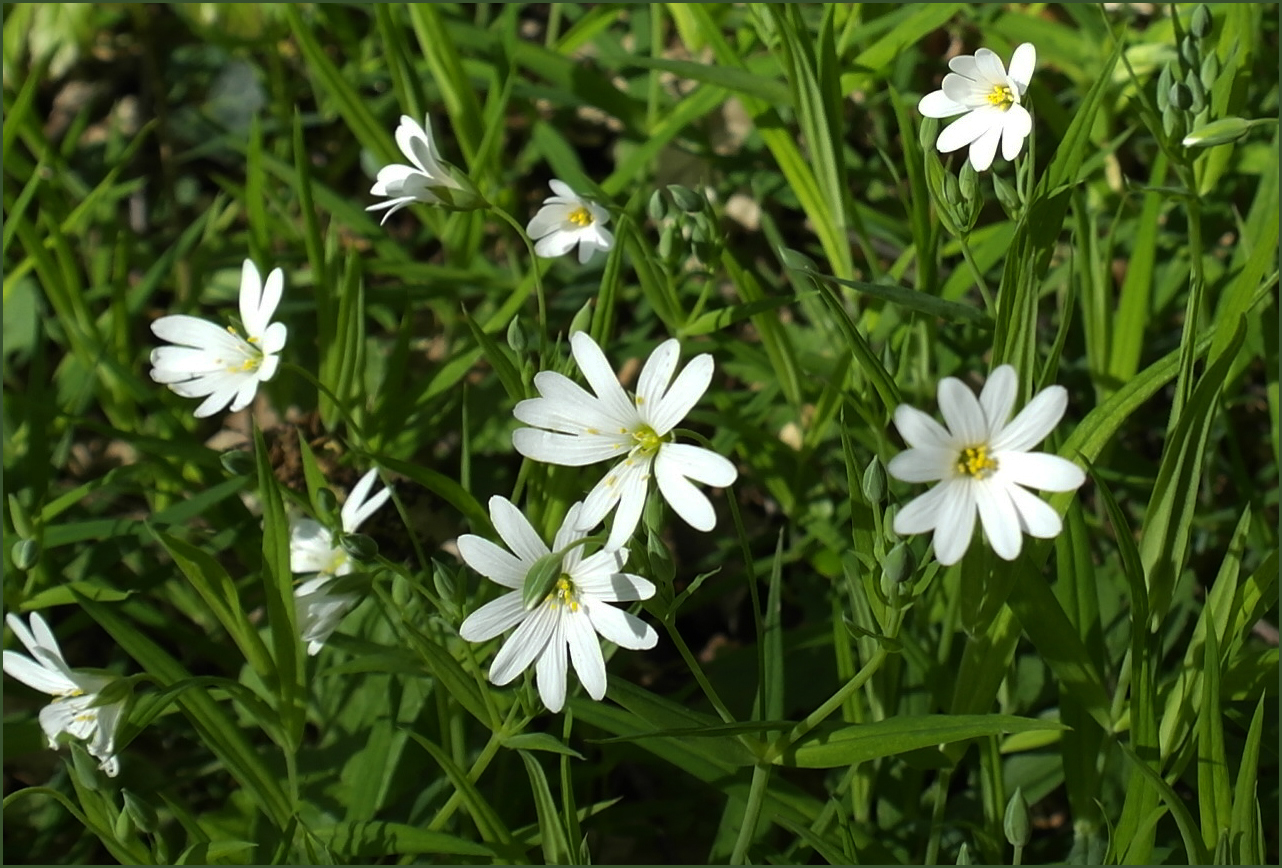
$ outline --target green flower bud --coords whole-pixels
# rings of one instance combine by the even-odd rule
[[[1218,77],[1220,69],[1217,53],[1211,52],[1204,58],[1200,72],[1200,79],[1204,89],[1208,91],[1212,89]]]
[[[1212,18],[1209,8],[1204,4],[1198,4],[1195,8],[1192,15],[1189,26],[1189,31],[1192,36],[1198,39],[1204,38],[1210,34],[1212,27]]]
[[[661,191],[656,189],[649,199],[647,207],[647,212],[651,220],[657,223],[661,221],[665,218],[667,209]]]
[[[117,815],[113,825],[113,833],[118,841],[129,841],[136,837],[134,821],[129,811],[122,811]]]
[[[882,463],[878,457],[874,456],[867,466],[862,476],[861,485],[862,494],[866,502],[871,505],[876,506],[880,504],[885,496],[887,485],[886,473]]]
[[[490,207],[490,203],[482,195],[467,175],[453,165],[442,163],[443,168],[452,180],[460,186],[457,188],[446,185],[433,186],[428,188],[440,201],[441,207],[454,211],[472,211]]]
[[[673,256],[676,239],[677,228],[675,223],[669,223],[663,227],[657,247],[657,252],[661,258],[668,260]]]
[[[1157,87],[1157,102],[1159,110],[1165,112],[1169,105],[1169,96],[1171,87],[1174,81],[1172,66],[1168,63],[1160,72]]]
[[[593,300],[589,298],[579,310],[572,319],[569,329],[569,334],[573,334],[578,331],[588,331],[590,327],[593,311]]]
[[[1206,94],[1201,82],[1200,78],[1197,73],[1191,71],[1186,75],[1185,84],[1189,91],[1191,100],[1189,109],[1191,113],[1195,114],[1203,110],[1205,106],[1205,100]]]
[[[797,250],[789,248],[782,248],[779,253],[779,258],[784,267],[793,270],[817,270],[815,262]]]
[[[506,335],[507,342],[510,348],[519,355],[526,350],[528,346],[528,340],[518,318],[514,317],[509,324]]]
[[[992,177],[997,199],[1008,215],[1013,219],[1020,209],[1020,203],[1018,193],[1014,187],[999,174],[993,172]]]
[[[1187,87],[1182,82],[1176,82],[1170,87],[1168,101],[1171,107],[1181,110],[1188,110],[1191,104],[1192,99]]]
[[[339,535],[339,546],[351,557],[360,561],[371,561],[377,556],[378,548],[374,540],[367,535],[355,533],[344,533]]]
[[[12,561],[17,569],[25,572],[31,570],[38,563],[41,552],[41,547],[39,542],[33,539],[19,539],[12,546],[10,551]]]
[[[939,123],[938,119],[932,118],[923,118],[919,128],[919,144],[923,151],[929,151],[933,149],[939,132]]]
[[[1227,117],[1196,128],[1183,138],[1182,145],[1187,148],[1209,147],[1237,141],[1245,137],[1256,123],[1237,117]]]
[[[905,542],[899,542],[887,554],[882,562],[884,582],[888,584],[900,585],[911,578],[916,568],[915,558]]]
[[[229,450],[220,454],[220,462],[227,473],[234,476],[248,475],[255,472],[256,466],[252,453],[244,450]]]
[[[539,606],[553,591],[562,574],[562,553],[553,552],[538,559],[528,573],[522,588],[522,601],[526,611],[531,611]]]
[[[667,189],[679,209],[690,214],[697,213],[702,210],[705,202],[704,198],[692,190],[684,186],[676,184],[669,184]]]
[[[1180,56],[1186,69],[1196,69],[1200,68],[1201,62],[1201,54],[1197,40],[1190,35],[1186,35],[1181,42],[1180,51]]]
[[[158,826],[158,816],[154,808],[127,789],[122,789],[125,813],[128,813],[138,828],[149,834],[154,834]]]
[[[974,202],[979,195],[979,174],[970,161],[966,159],[959,174],[959,185],[961,196],[968,202]]]
[[[962,201],[961,198],[960,186],[957,177],[951,174],[947,174],[944,178],[944,188],[943,190],[945,202],[954,209]]]
[[[1030,839],[1030,826],[1028,808],[1021,791],[1018,787],[1010,799],[1006,808],[1003,826],[1006,838],[1012,846],[1023,847]]]

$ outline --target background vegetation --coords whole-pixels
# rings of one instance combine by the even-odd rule
[[[1275,122],[1215,148],[1182,148],[1186,130],[1224,117],[1277,118],[1278,7],[1215,4],[1199,37],[1191,4],[954,4],[3,5],[4,608],[45,613],[72,664],[139,676],[118,779],[105,779],[79,751],[48,752],[34,715],[47,698],[5,681],[4,829],[8,861],[73,863],[664,862],[850,863],[991,862],[1277,862],[1278,142]],[[542,367],[561,366],[571,323],[591,330],[626,376],[665,337],[717,359],[715,383],[687,423],[741,467],[710,535],[652,513],[630,566],[662,586],[641,609],[662,635],[655,651],[614,656],[607,701],[594,703],[574,687],[564,715],[542,714],[532,688],[485,684],[489,648],[466,649],[455,629],[494,589],[459,563],[450,542],[462,532],[489,533],[483,503],[518,490],[545,527],[597,477],[523,465],[510,446],[511,408]],[[941,570],[918,537],[904,568],[885,512],[922,490],[864,472],[903,448],[888,419],[900,400],[933,413],[937,381],[952,374],[975,384],[1003,360],[1019,367],[1022,400],[1050,382],[1070,390],[1069,412],[1048,447],[1092,469],[1081,492],[1051,497],[1067,529],[1007,566],[976,540],[963,564]],[[286,271],[287,363],[248,413],[205,420],[146,375],[151,319],[176,311],[225,320],[244,258]],[[396,483],[396,501],[365,528],[380,546],[366,598],[318,658],[301,658],[282,630],[278,528],[286,506],[311,511],[319,473],[341,492],[371,465]],[[401,160],[391,136],[400,115],[432,116],[441,152],[524,226],[556,177],[610,205],[619,242],[608,258],[532,262],[523,241],[493,212],[409,208],[379,227],[368,191],[378,167]],[[958,184],[962,153],[941,160],[915,101],[938,86],[949,57],[986,45],[1004,58],[1024,40],[1039,52],[1029,96],[1037,127],[1020,159]],[[863,670],[830,719],[779,755],[770,748]],[[1029,804],[1026,844],[1012,849],[1003,824],[1014,792]],[[688,213],[667,184],[705,192]],[[257,667],[244,656],[249,635],[271,650]],[[546,321],[535,313],[535,270],[547,295]]]

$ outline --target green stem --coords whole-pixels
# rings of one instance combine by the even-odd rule
[[[362,427],[357,421],[344,402],[330,389],[305,368],[292,362],[284,362],[283,367],[293,372],[300,374],[320,391],[333,401],[343,419],[357,439],[362,449],[366,448],[366,439]]]
[[[531,258],[539,317],[541,344],[539,349],[540,369],[543,368],[544,355],[549,350],[548,323],[545,294],[540,271],[539,258],[536,253],[532,242],[523,227],[509,214],[503,209],[497,206],[492,206],[492,210],[511,226],[524,243]]]
[[[924,865],[934,865],[938,864],[939,845],[942,832],[944,810],[953,769],[946,768],[941,770],[937,780],[935,800],[932,812],[930,833]]]
[[[735,719],[721,699],[715,689],[705,676],[698,662],[680,635],[671,619],[664,619],[663,623],[688,668],[693,675],[711,704],[725,723],[734,723]]]
[[[769,764],[757,764],[754,768],[747,801],[739,832],[729,863],[735,865],[747,864],[747,850],[755,836],[772,769]]]
[[[1012,866],[1020,866],[1022,863],[1022,857],[1023,845],[1015,844],[1013,851],[1013,857]]]
[[[492,734],[489,740],[469,771],[469,780],[475,783],[484,772],[500,748],[502,740],[506,735],[505,730],[501,729]],[[460,791],[456,790],[447,800],[428,826],[427,831],[440,831],[448,821],[454,812],[464,804],[464,798]]]
[[[958,240],[963,256],[971,271],[977,287],[984,301],[986,309],[989,313],[995,313],[993,297],[973,256],[968,243],[966,234],[958,234]]]
[[[855,676],[839,689],[822,705],[794,727],[787,737],[778,742],[770,753],[778,757],[840,708],[849,696],[856,692],[878,671],[889,655],[884,645],[880,645],[868,662]]]

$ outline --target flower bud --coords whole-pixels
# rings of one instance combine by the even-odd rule
[[[1183,138],[1182,145],[1187,148],[1209,147],[1237,141],[1245,137],[1255,123],[1238,117],[1227,117],[1196,128]]]
[[[517,317],[514,317],[509,324],[506,335],[507,343],[512,350],[519,355],[527,349],[528,345],[528,341],[525,333]]]
[[[657,223],[661,221],[665,218],[667,209],[661,191],[656,188],[649,199],[647,207],[647,213],[651,220]]]
[[[1189,31],[1191,35],[1199,39],[1204,38],[1211,33],[1212,25],[1212,19],[1210,11],[1206,4],[1198,4],[1195,8],[1192,15],[1189,26]]]
[[[1186,110],[1190,107],[1192,99],[1187,87],[1182,82],[1175,82],[1170,87],[1168,99],[1169,105],[1180,110]]]
[[[1205,98],[1206,94],[1199,76],[1196,72],[1190,71],[1185,78],[1185,84],[1189,91],[1191,100],[1189,109],[1191,113],[1195,114],[1201,111],[1205,106]]]
[[[1023,847],[1030,840],[1030,825],[1028,807],[1023,797],[1021,788],[1017,787],[1006,808],[1003,827],[1007,840],[1012,846]]]
[[[677,207],[684,212],[691,214],[700,212],[703,208],[705,200],[696,192],[682,185],[670,184],[667,189]]]
[[[1019,211],[1020,205],[1018,193],[1014,187],[999,174],[993,172],[992,177],[997,199],[1008,215],[1013,219]]]
[[[427,188],[440,200],[441,206],[451,211],[472,211],[490,207],[490,203],[485,199],[467,175],[453,165],[442,163],[442,167],[452,180],[459,185],[457,188],[443,184]]]
[[[1157,103],[1159,110],[1165,112],[1170,103],[1169,102],[1170,88],[1174,82],[1172,66],[1168,63],[1160,72],[1157,87]]]
[[[959,184],[961,196],[968,202],[975,201],[979,193],[979,173],[968,159],[963,165],[959,174]]]
[[[919,144],[923,151],[928,152],[932,151],[934,148],[939,129],[939,124],[938,119],[932,118],[923,118],[919,128]]]
[[[945,202],[954,209],[961,201],[961,195],[959,183],[955,175],[947,174],[944,178],[944,187],[943,191]]]
[[[39,542],[33,539],[19,539],[13,545],[10,551],[12,561],[17,569],[25,572],[30,570],[38,563],[41,552],[41,547]]]
[[[366,535],[357,533],[344,533],[339,535],[339,546],[351,557],[360,561],[368,561],[373,559],[377,556],[378,548],[373,539]]]
[[[589,298],[579,310],[572,319],[568,333],[571,335],[578,331],[589,331],[593,313],[593,300]]]
[[[1181,42],[1180,50],[1180,54],[1186,68],[1191,69],[1196,69],[1200,68],[1201,60],[1201,53],[1196,39],[1190,35],[1186,35]]]
[[[865,469],[861,481],[861,488],[864,499],[869,505],[876,506],[880,504],[885,496],[887,485],[886,473],[882,463],[878,457],[874,456]]]
[[[887,554],[882,563],[884,582],[888,585],[900,585],[911,578],[916,568],[915,558],[905,542],[899,542]]]
[[[148,834],[154,834],[158,826],[158,815],[152,806],[135,795],[129,789],[122,789],[125,813],[128,813],[137,827]]]
[[[1211,52],[1206,55],[1203,61],[1200,71],[1200,79],[1204,89],[1208,91],[1212,89],[1218,77],[1220,69],[1218,57],[1215,52]]]
[[[229,450],[220,454],[220,462],[227,473],[237,476],[250,474],[255,472],[256,466],[252,453],[244,450]]]

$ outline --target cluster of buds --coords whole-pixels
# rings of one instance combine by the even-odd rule
[[[657,252],[670,267],[674,267],[691,256],[703,266],[710,266],[719,260],[724,241],[711,201],[701,193],[679,184],[666,185],[668,196],[664,197],[662,190],[655,190],[648,203],[648,216],[661,229]]]

